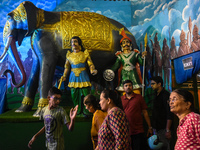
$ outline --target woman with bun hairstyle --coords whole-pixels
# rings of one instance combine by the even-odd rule
[[[91,132],[91,137],[93,145],[93,149],[95,149],[97,145],[98,139],[98,134],[99,128],[100,128],[103,121],[107,114],[107,112],[103,112],[100,107],[99,102],[99,100],[94,96],[90,94],[84,97],[84,104],[87,110],[91,113],[93,113],[92,123]]]

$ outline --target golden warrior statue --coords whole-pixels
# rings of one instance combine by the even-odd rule
[[[68,51],[67,55],[66,53],[66,59],[65,68],[62,78],[61,76],[61,81],[65,81],[66,79],[66,77],[70,69],[70,65],[71,66],[71,70],[69,80],[69,84],[67,85],[71,88],[71,92],[72,100],[74,104],[74,106],[79,105],[78,109],[77,114],[81,114],[82,113],[86,115],[88,114],[88,111],[83,106],[83,111],[81,106],[83,105],[81,97],[84,96],[88,95],[90,92],[91,83],[90,82],[89,76],[87,73],[86,69],[86,65],[88,64],[90,71],[90,72],[92,75],[96,75],[97,74],[97,70],[96,70],[94,65],[91,59],[88,51],[83,48],[81,39],[77,36],[73,36],[75,37],[72,37],[71,42],[72,52]]]

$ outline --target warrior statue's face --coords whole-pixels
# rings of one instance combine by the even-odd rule
[[[121,44],[121,47],[123,48],[123,52],[125,50],[130,50],[131,44],[131,43],[128,39],[124,39]]]
[[[72,39],[71,42],[72,50],[75,52],[79,52],[81,50],[81,46],[79,44],[77,39]]]

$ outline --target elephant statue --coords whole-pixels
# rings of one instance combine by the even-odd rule
[[[13,84],[17,87],[23,86],[26,81],[26,75],[23,66],[19,57],[16,45],[16,41],[18,41],[18,45],[20,46],[24,38],[30,36],[31,41],[30,42],[33,50],[36,56],[29,78],[26,85],[24,96],[21,106],[15,112],[21,112],[30,111],[32,108],[37,90],[39,91],[40,97],[38,104],[38,109],[36,112],[48,104],[47,97],[48,91],[52,86],[53,79],[56,67],[58,66],[64,68],[67,51],[71,49],[70,40],[73,36],[78,36],[83,40],[83,45],[89,52],[95,66],[98,71],[97,76],[90,79],[93,80],[101,80],[103,75],[103,71],[114,63],[116,59],[115,52],[120,50],[120,40],[122,37],[119,33],[120,29],[124,28],[127,34],[132,41],[133,48],[138,48],[134,37],[127,29],[124,25],[114,20],[93,12],[49,12],[36,7],[32,2],[24,1],[13,11],[7,14],[7,21],[4,28],[3,37],[5,45],[4,51],[0,57],[1,60],[6,56],[8,51],[12,52],[15,58],[16,63],[21,72],[21,79],[17,84],[13,77]],[[14,74],[9,70],[4,73],[9,73],[13,76]]]

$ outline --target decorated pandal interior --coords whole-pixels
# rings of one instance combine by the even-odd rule
[[[198,114],[200,110],[199,86],[200,78],[199,72],[200,68],[200,37],[198,17],[194,18],[193,14],[200,16],[199,12],[193,12],[182,21],[179,15],[171,16],[174,10],[182,10],[182,17],[186,6],[189,10],[187,2],[180,6],[178,2],[174,2],[173,10],[169,9],[148,18],[141,17],[143,10],[139,10],[139,2],[123,1],[94,1],[82,3],[76,0],[71,0],[80,7],[73,10],[73,3],[62,11],[63,6],[67,5],[65,0],[56,1],[56,8],[46,9],[39,4],[50,6],[46,3],[40,2],[20,1],[19,6],[17,1],[12,2],[14,10],[10,8],[3,10],[2,23],[0,54],[0,83],[1,87],[0,106],[0,142],[0,149],[4,150],[21,149],[44,149],[53,147],[77,150],[84,149],[91,150],[98,146],[96,150],[109,148],[109,140],[105,127],[111,111],[114,107],[121,108],[114,111],[127,117],[122,123],[129,125],[120,126],[130,128],[130,133],[127,129],[128,134],[137,135],[138,131],[145,135],[143,140],[145,149],[157,149],[166,146],[165,141],[159,140],[160,136],[158,131],[164,130],[166,138],[170,140],[169,149],[200,148],[198,142],[189,141],[183,145],[184,139],[190,133],[198,134],[200,118]],[[122,139],[115,139],[110,142],[120,149],[131,149],[132,142],[126,140],[126,130],[123,130]],[[186,131],[180,124],[181,123],[186,127],[190,126],[187,118],[197,120],[195,130]],[[114,91],[120,102],[116,102],[110,93],[107,98],[104,90]],[[96,103],[86,102],[88,94],[94,96]],[[93,131],[96,121],[95,116],[100,120],[102,125],[98,125],[98,130]],[[176,17],[182,24],[172,24],[171,21]],[[119,115],[115,120],[112,126],[118,126]],[[139,99],[140,105],[130,101]],[[101,117],[97,117],[100,110],[104,112]],[[132,12],[125,14],[130,6]],[[62,141],[54,139],[57,135]],[[107,7],[112,5],[119,9]],[[163,130],[161,123],[165,121]],[[107,137],[102,138],[102,134],[107,135]],[[121,130],[117,133],[120,138]],[[2,7],[9,7],[1,3]],[[52,87],[55,87],[55,91],[51,91]],[[198,139],[194,135],[191,139]],[[168,16],[163,17],[166,11]],[[56,146],[50,145],[57,142]],[[58,136],[58,132],[64,135]],[[101,7],[102,3],[106,8]],[[137,11],[133,10],[138,6]],[[123,15],[125,19],[120,19]],[[180,102],[180,98],[185,100]],[[117,142],[121,140],[127,142]]]

